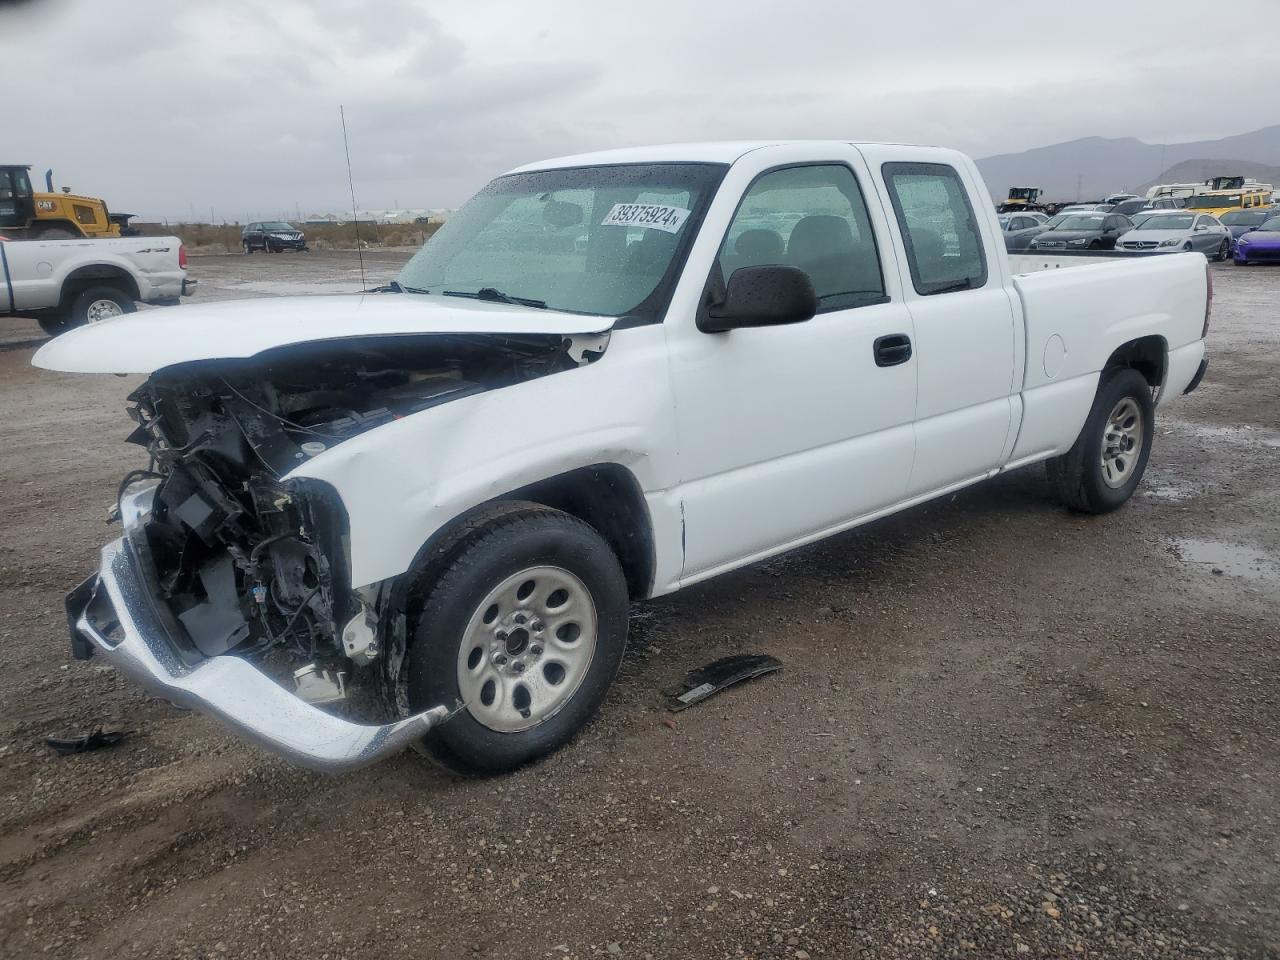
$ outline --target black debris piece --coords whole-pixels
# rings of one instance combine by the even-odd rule
[[[87,752],[117,745],[133,732],[131,731],[104,731],[100,727],[88,733],[69,738],[47,737],[45,743],[53,750],[62,755],[69,755]]]
[[[740,654],[722,658],[689,672],[679,686],[666,689],[662,692],[668,699],[668,706],[674,712],[679,712],[737,683],[780,670],[783,664],[773,656],[761,654]]]

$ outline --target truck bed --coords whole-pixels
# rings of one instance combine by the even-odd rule
[[[1150,257],[1060,256],[1011,256],[1010,265],[1026,337],[1022,396],[1023,422],[1012,456],[1013,465],[1070,445],[1091,405],[1100,374],[1114,345],[1145,337],[1160,337],[1169,355],[1159,398],[1179,396],[1194,377],[1204,355],[1203,334],[1208,283],[1207,262],[1199,252]]]

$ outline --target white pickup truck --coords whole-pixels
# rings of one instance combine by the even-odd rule
[[[562,745],[598,708],[623,656],[630,601],[654,597],[1041,460],[1068,507],[1098,514],[1121,506],[1139,483],[1154,439],[1154,409],[1193,389],[1204,372],[1211,289],[1205,257],[1197,253],[1126,262],[1006,257],[996,215],[973,162],[951,149],[838,142],[667,145],[579,156],[525,166],[493,181],[449,220],[389,286],[366,294],[214,303],[78,329],[43,346],[34,363],[58,371],[146,374],[129,410],[151,465],[121,483],[122,538],[104,547],[99,571],[67,597],[75,655],[102,657],[164,697],[210,713],[275,752],[321,770],[347,770],[413,744],[454,770],[505,771]],[[356,724],[316,705],[341,700],[356,672],[375,681],[392,713],[385,724]],[[274,646],[300,658],[293,691],[271,680],[253,661]]]
[[[0,242],[0,316],[15,315],[35,317],[45,332],[55,336],[69,329],[134,312],[136,303],[171,303],[192,292],[197,282],[187,277],[187,256],[179,238],[171,236],[106,239],[33,240]]]

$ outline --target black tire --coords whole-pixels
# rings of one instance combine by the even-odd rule
[[[1225,239],[1219,248],[1214,262],[1225,262],[1230,254],[1230,242]]]
[[[1047,462],[1048,475],[1062,501],[1072,510],[1095,514],[1107,513],[1120,507],[1131,497],[1142,477],[1150,454],[1154,429],[1154,407],[1151,388],[1141,373],[1130,368],[1117,368],[1104,372],[1092,409],[1080,434],[1071,449],[1065,454]],[[1126,398],[1132,398],[1141,414],[1141,448],[1136,447],[1136,457],[1128,466],[1127,479],[1119,486],[1112,486],[1106,481],[1102,464],[1104,437],[1110,416]]]
[[[252,255],[252,248],[250,244],[245,240],[242,244],[243,248],[243,253],[246,255]]]
[[[1100,249],[1102,246],[1101,242],[1097,240],[1089,242],[1088,249]]]
[[[597,625],[595,647],[574,691],[544,719],[523,730],[504,732],[483,723],[467,708],[425,737],[421,748],[434,760],[457,773],[487,775],[509,771],[548,754],[567,742],[597,711],[620,666],[627,638],[629,603],[625,577],[615,554],[594,528],[568,514],[535,504],[509,504],[464,534],[453,547],[439,577],[429,585],[413,630],[406,672],[406,690],[410,709],[416,712],[442,704],[453,707],[463,700],[459,681],[462,647],[473,643],[466,630],[493,589],[526,569],[543,566],[568,571],[586,588],[593,606]],[[520,684],[518,679],[511,680],[513,701]],[[543,671],[552,668],[552,657],[548,654]]]
[[[115,287],[102,285],[88,288],[79,293],[71,302],[63,317],[66,327],[78,327],[91,322],[90,310],[94,310],[96,315],[95,305],[110,301],[115,304],[121,314],[136,312],[136,305],[130,295]]]
[[[65,316],[43,316],[36,319],[43,331],[50,337],[55,337],[71,328]]]
[[[37,239],[44,240],[56,240],[79,239],[81,235],[74,232],[68,228],[58,227],[51,227],[43,229],[37,236]]]

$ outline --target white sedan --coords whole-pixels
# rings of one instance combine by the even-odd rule
[[[1157,252],[1164,253],[1197,251],[1216,261],[1223,261],[1230,255],[1232,238],[1229,229],[1211,215],[1180,211],[1151,215],[1119,238],[1114,249],[1120,252]]]

